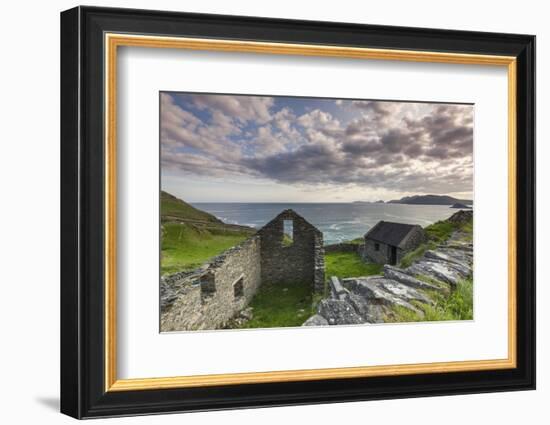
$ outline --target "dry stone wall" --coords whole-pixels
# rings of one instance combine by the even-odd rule
[[[171,331],[216,329],[224,326],[226,322],[248,304],[256,292],[261,282],[260,265],[261,261],[260,248],[260,239],[257,235],[248,239],[244,242],[228,250],[197,271],[189,273],[183,272],[161,278],[161,332]]]
[[[359,253],[362,248],[362,244],[358,244],[346,242],[340,242],[342,243],[337,243],[324,246],[325,252],[325,253],[340,252],[355,252]]]

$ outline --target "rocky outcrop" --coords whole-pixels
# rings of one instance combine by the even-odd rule
[[[413,276],[421,275],[424,276],[428,276],[438,281],[446,283],[452,286],[456,286],[463,276],[458,272],[453,265],[439,261],[434,261],[425,258],[417,262],[416,262],[406,269],[404,269],[407,273]]]
[[[337,299],[345,299],[348,293],[347,289],[343,286],[337,277],[333,276],[332,275],[329,282],[332,298]]]
[[[312,316],[307,320],[303,324],[302,326],[324,326],[329,325],[328,321],[322,316],[318,314]]]
[[[449,208],[460,209],[472,209],[469,206],[462,203],[455,203]]]
[[[403,308],[422,318],[424,314],[419,306],[423,304],[430,305],[434,303],[430,295],[435,291],[446,294],[465,279],[471,277],[473,269],[473,245],[466,240],[462,232],[456,231],[448,241],[434,249],[425,251],[424,255],[407,268],[400,268],[389,265],[384,266],[383,275],[339,279],[333,276],[329,281],[330,296],[320,302],[316,314],[305,322],[303,326],[356,324],[385,322],[395,307]],[[462,220],[462,210],[452,216],[457,220]]]
[[[464,224],[472,220],[473,220],[473,212],[470,208],[470,210],[464,210],[458,211],[455,213],[448,219],[447,220],[452,223],[459,224]]]
[[[343,284],[353,293],[361,296],[374,304],[390,306],[393,305],[397,305],[416,312],[420,312],[405,297],[400,297],[394,293],[395,285],[400,285],[404,294],[406,286],[390,280],[380,277],[366,277],[364,278],[349,278],[343,280]]]
[[[384,265],[384,276],[389,279],[396,281],[412,288],[423,289],[428,289],[438,291],[444,290],[439,286],[434,285],[421,280],[414,277],[408,274],[402,270],[394,266],[388,265]]]
[[[347,301],[332,299],[325,299],[320,302],[318,308],[318,314],[326,319],[329,325],[335,325],[358,324],[365,323],[365,321]]]

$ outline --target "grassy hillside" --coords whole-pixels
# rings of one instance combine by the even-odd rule
[[[206,212],[200,210],[164,191],[161,191],[161,217],[166,218],[170,217],[173,218],[177,218],[185,220],[192,220],[208,222],[212,223],[223,224],[218,218]]]
[[[424,313],[424,317],[420,317],[414,313],[401,307],[393,307],[393,314],[388,317],[388,321],[397,322],[430,321],[459,320],[473,320],[473,281],[471,277],[459,283],[449,295],[431,291],[424,292],[436,302],[433,306],[412,301],[412,303]],[[460,222],[454,222],[452,218],[437,222],[425,228],[429,239],[427,243],[421,245],[415,250],[406,255],[402,260],[400,266],[407,267],[424,254],[427,249],[436,249],[438,245],[448,240],[455,231],[460,231],[459,240],[471,242],[473,235],[473,218]],[[441,284],[432,279],[418,274],[417,278],[436,285]]]
[[[161,230],[162,240],[161,275],[194,269],[231,247],[236,245],[244,240],[254,233],[254,229],[245,227],[225,224],[214,216],[206,212],[202,211],[163,191],[161,191],[161,215],[162,221]]]
[[[204,228],[201,226],[187,223],[169,222],[163,224],[162,251],[161,274],[173,273],[184,270],[191,270],[198,267],[211,258],[221,253],[225,250],[239,243],[249,237],[252,232],[238,232],[231,230],[227,230],[222,226],[211,228]]]
[[[414,305],[424,313],[424,318],[409,310],[399,306],[394,306],[391,313],[387,318],[388,322],[407,322],[430,321],[469,320],[473,320],[473,280],[470,278],[461,282],[453,292],[448,296],[434,292],[425,293],[434,300],[435,304],[431,305],[421,303],[413,301],[412,304]]]
[[[422,244],[412,251],[406,254],[402,259],[399,266],[403,268],[410,266],[415,260],[423,256],[426,251],[430,249],[435,249],[440,244],[449,239],[454,231],[460,230],[464,232],[465,239],[471,241],[473,232],[473,220],[470,220],[465,223],[456,223],[447,219],[436,222],[426,227],[425,230],[428,236],[428,241]]]

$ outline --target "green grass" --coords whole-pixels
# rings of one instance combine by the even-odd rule
[[[423,274],[418,274],[414,276],[414,277],[421,281],[422,281],[435,286],[441,289],[446,294],[450,293],[450,290],[448,284],[441,281],[431,276],[421,275]],[[427,294],[431,296],[431,293],[428,289],[424,291],[429,293]]]
[[[423,318],[411,311],[402,307],[397,306],[393,308],[393,313],[387,320],[391,322],[437,321],[460,320],[473,320],[473,283],[472,279],[468,279],[459,283],[456,289],[447,297],[438,293],[432,292],[428,295],[436,302],[433,306],[415,302],[415,306],[422,310],[425,316]]]
[[[408,267],[416,260],[424,255],[427,250],[435,248],[437,244],[433,242],[428,242],[420,245],[414,250],[409,252],[403,256],[399,265],[400,268],[404,268]]]
[[[470,221],[462,225],[443,220],[432,224],[426,227],[425,230],[428,236],[428,242],[422,244],[412,251],[406,254],[402,259],[399,265],[402,269],[408,267],[416,260],[423,256],[427,250],[434,249],[440,244],[449,239],[455,230],[462,230],[465,234],[464,239],[471,241],[473,232],[473,221]]]
[[[164,191],[161,191],[161,216],[166,216],[177,217],[186,220],[204,221],[208,222],[221,224],[222,222],[214,216],[208,213],[195,208],[189,204]]]
[[[332,275],[341,278],[365,276],[379,274],[382,272],[383,266],[378,264],[370,263],[365,263],[357,253],[351,252],[333,252],[325,254],[325,276],[329,279]]]
[[[461,238],[465,241],[472,242],[473,240],[473,221],[471,221],[467,223],[460,229],[466,234]]]
[[[432,306],[420,303],[412,303],[424,312],[424,318],[420,317],[415,313],[402,307],[395,307],[392,314],[388,317],[388,321],[397,322],[430,321],[461,320],[471,320],[473,316],[473,282],[471,278],[459,283],[454,291],[449,294],[436,291],[424,291],[436,303]],[[462,231],[464,234],[462,239],[471,241],[473,232],[473,220],[461,225],[446,221],[439,221],[425,228],[430,240],[413,251],[405,255],[400,263],[400,267],[405,268],[409,266],[429,249],[433,249],[451,237],[452,233],[458,230]],[[440,286],[441,282],[419,275],[418,279]]]
[[[280,284],[276,285],[265,284],[261,286],[249,305],[253,310],[253,318],[242,325],[241,328],[258,328],[287,327],[300,326],[314,313],[313,308],[313,293],[310,285],[299,283],[294,283],[285,285]]]
[[[162,247],[161,274],[167,274],[185,270],[191,270],[199,266],[211,258],[221,253],[227,249],[241,242],[250,236],[250,232],[238,232],[224,229],[223,226],[210,228],[205,228],[204,226],[182,223],[167,222],[163,224]]]
[[[285,233],[283,233],[282,247],[283,246],[288,247],[292,245],[294,243],[293,238],[289,235]]]
[[[425,229],[429,239],[437,243],[440,243],[448,239],[452,234],[452,233],[460,227],[456,224],[445,220],[446,221],[439,221],[428,226]]]

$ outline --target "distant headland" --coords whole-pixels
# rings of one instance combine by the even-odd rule
[[[364,201],[360,200],[352,202],[355,204],[401,204],[424,205],[464,205],[464,207],[460,206],[454,208],[468,208],[468,206],[473,204],[473,200],[460,199],[445,195],[415,195],[413,196],[407,196],[400,199],[392,200],[386,202],[382,200],[374,201]]]
[[[386,203],[399,204],[404,204],[427,205],[452,205],[456,204],[473,205],[473,200],[458,199],[450,196],[444,195],[417,195],[413,196],[407,196],[402,198],[398,200],[391,200]]]

